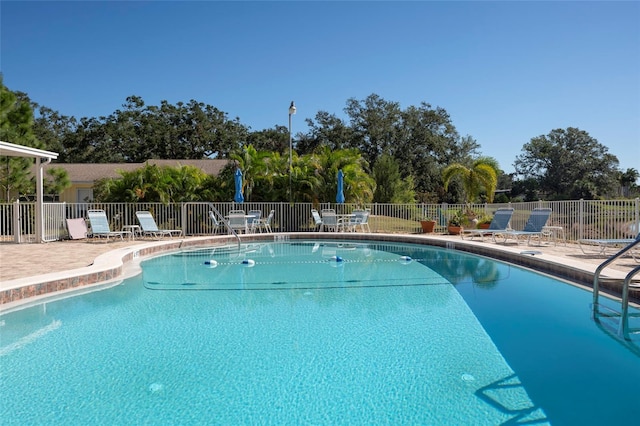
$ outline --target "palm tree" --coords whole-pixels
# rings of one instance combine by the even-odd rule
[[[235,160],[243,175],[243,193],[247,201],[251,200],[252,193],[257,180],[259,180],[266,170],[265,165],[265,159],[269,154],[265,151],[258,152],[251,144],[247,146],[243,146],[241,152],[235,152],[230,155],[231,159]]]
[[[470,204],[477,198],[481,190],[484,188],[487,194],[487,201],[492,203],[495,190],[497,186],[497,163],[493,158],[487,157],[480,157],[474,161],[470,168],[460,163],[455,163],[448,166],[443,170],[443,177],[444,189],[447,190],[448,186],[452,179],[457,178],[461,179],[466,199],[466,203]]]
[[[344,174],[344,193],[347,203],[356,203],[361,204],[371,202],[375,186],[375,181],[366,172],[367,163],[356,149],[331,150],[328,146],[324,146],[309,157],[309,173],[313,173],[315,178],[313,182],[316,186],[313,197],[319,202],[334,202],[336,193],[338,170],[342,169]]]
[[[164,175],[162,180],[172,202],[182,202],[199,201],[199,191],[207,176],[200,168],[185,165],[185,166],[172,168],[168,166],[164,171]]]
[[[266,154],[263,158],[263,168],[260,173],[256,178],[256,183],[254,189],[254,201],[278,201],[282,202],[288,200],[288,188],[289,170],[288,157],[281,155],[281,153],[276,151],[266,152]],[[293,156],[293,164],[296,164],[298,158],[294,151]]]

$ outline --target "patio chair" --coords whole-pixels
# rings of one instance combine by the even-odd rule
[[[322,219],[322,229],[329,231],[337,232],[341,226],[341,224],[336,213],[334,209],[323,209],[321,217]]]
[[[108,242],[110,237],[120,237],[120,239],[124,239],[124,235],[132,236],[131,232],[125,231],[111,231],[108,219],[105,210],[96,209],[92,210],[88,210],[87,214],[91,230],[89,235],[93,238],[98,238],[105,237]]]
[[[551,208],[536,208],[532,210],[523,230],[509,230],[502,232],[495,232],[493,237],[495,242],[497,236],[501,236],[504,238],[504,242],[511,238],[515,240],[519,244],[522,237],[526,237],[527,244],[530,245],[532,237],[538,237],[540,245],[542,241],[543,228],[546,224],[552,212]]]
[[[217,220],[217,219],[213,211],[209,211],[209,216],[213,224],[212,229],[214,235],[218,233],[219,231],[220,230],[225,228],[225,224]]]
[[[481,241],[484,241],[484,236],[491,236],[494,240],[496,234],[508,231],[510,230],[509,226],[514,210],[513,208],[500,208],[495,212],[488,229],[475,229],[465,230],[462,236],[463,240],[466,233],[472,239],[477,236],[481,237]]]
[[[321,231],[323,227],[323,222],[319,212],[315,209],[312,209],[311,212],[315,227],[316,232],[317,231]]]
[[[248,215],[244,214],[244,211],[241,212],[237,211],[231,211],[228,217],[228,226],[237,233],[248,233],[249,231],[247,217]]]
[[[442,212],[441,208],[437,208],[437,219],[436,224],[434,228],[434,232],[443,232],[447,231],[448,224],[448,220],[446,216]]]
[[[137,211],[136,216],[141,227],[143,236],[161,237],[166,236],[172,237],[177,235],[178,237],[182,235],[182,230],[178,229],[159,229],[155,220],[151,213],[148,211]]]
[[[357,231],[357,227],[361,220],[354,212],[348,215],[343,215],[339,218],[338,222],[339,224],[340,230],[349,232],[353,232]]]
[[[249,210],[248,215],[247,222],[250,232],[256,232],[258,223],[261,220],[262,216],[262,211],[260,210]]]
[[[369,210],[354,210],[353,213],[355,214],[356,222],[355,228],[359,227],[363,232],[371,232],[368,222],[369,218],[370,212]]]
[[[275,211],[276,210],[271,210],[269,214],[266,218],[258,219],[255,223],[255,229],[259,232],[263,232],[263,230],[268,233],[271,233],[272,231],[271,227],[271,223],[274,217]]]
[[[367,232],[368,224],[368,211],[360,209],[352,210],[352,213],[348,215],[343,215],[339,223],[341,230],[351,232],[356,232],[359,226],[363,232]]]

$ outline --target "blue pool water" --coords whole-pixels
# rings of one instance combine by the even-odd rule
[[[640,388],[640,355],[611,337],[591,319],[589,292],[519,268],[451,250],[388,243],[302,242],[261,244],[181,252],[143,261],[143,273],[114,287],[9,313],[0,318],[0,416],[6,424],[495,424],[505,423],[558,424],[628,424],[636,420],[634,404]]]

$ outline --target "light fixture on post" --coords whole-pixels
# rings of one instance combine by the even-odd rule
[[[292,191],[292,129],[291,131],[292,123],[292,115],[296,114],[296,109],[294,101],[292,101],[289,108],[289,200],[291,204],[293,202]]]

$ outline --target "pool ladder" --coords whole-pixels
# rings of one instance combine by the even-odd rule
[[[231,234],[235,236],[236,240],[237,240],[238,248],[239,249],[241,244],[241,240],[239,236],[235,230],[230,226],[228,221],[217,209],[211,202],[209,206],[214,213],[218,218],[220,222],[224,223],[226,227]]]
[[[611,263],[629,252],[637,248],[640,244],[640,232],[634,241],[599,265],[594,274],[593,289],[593,302],[592,306],[593,318],[599,325],[603,325],[600,320],[604,318],[620,318],[614,336],[625,341],[631,343],[632,336],[636,335],[640,335],[640,327],[630,327],[629,322],[629,318],[633,318],[640,319],[640,313],[629,313],[629,293],[631,289],[640,289],[640,282],[631,280],[640,273],[640,265],[632,269],[623,280],[620,311],[599,304],[600,280],[601,272]],[[640,348],[633,344],[637,352],[640,352]],[[604,330],[612,334],[608,330]]]

